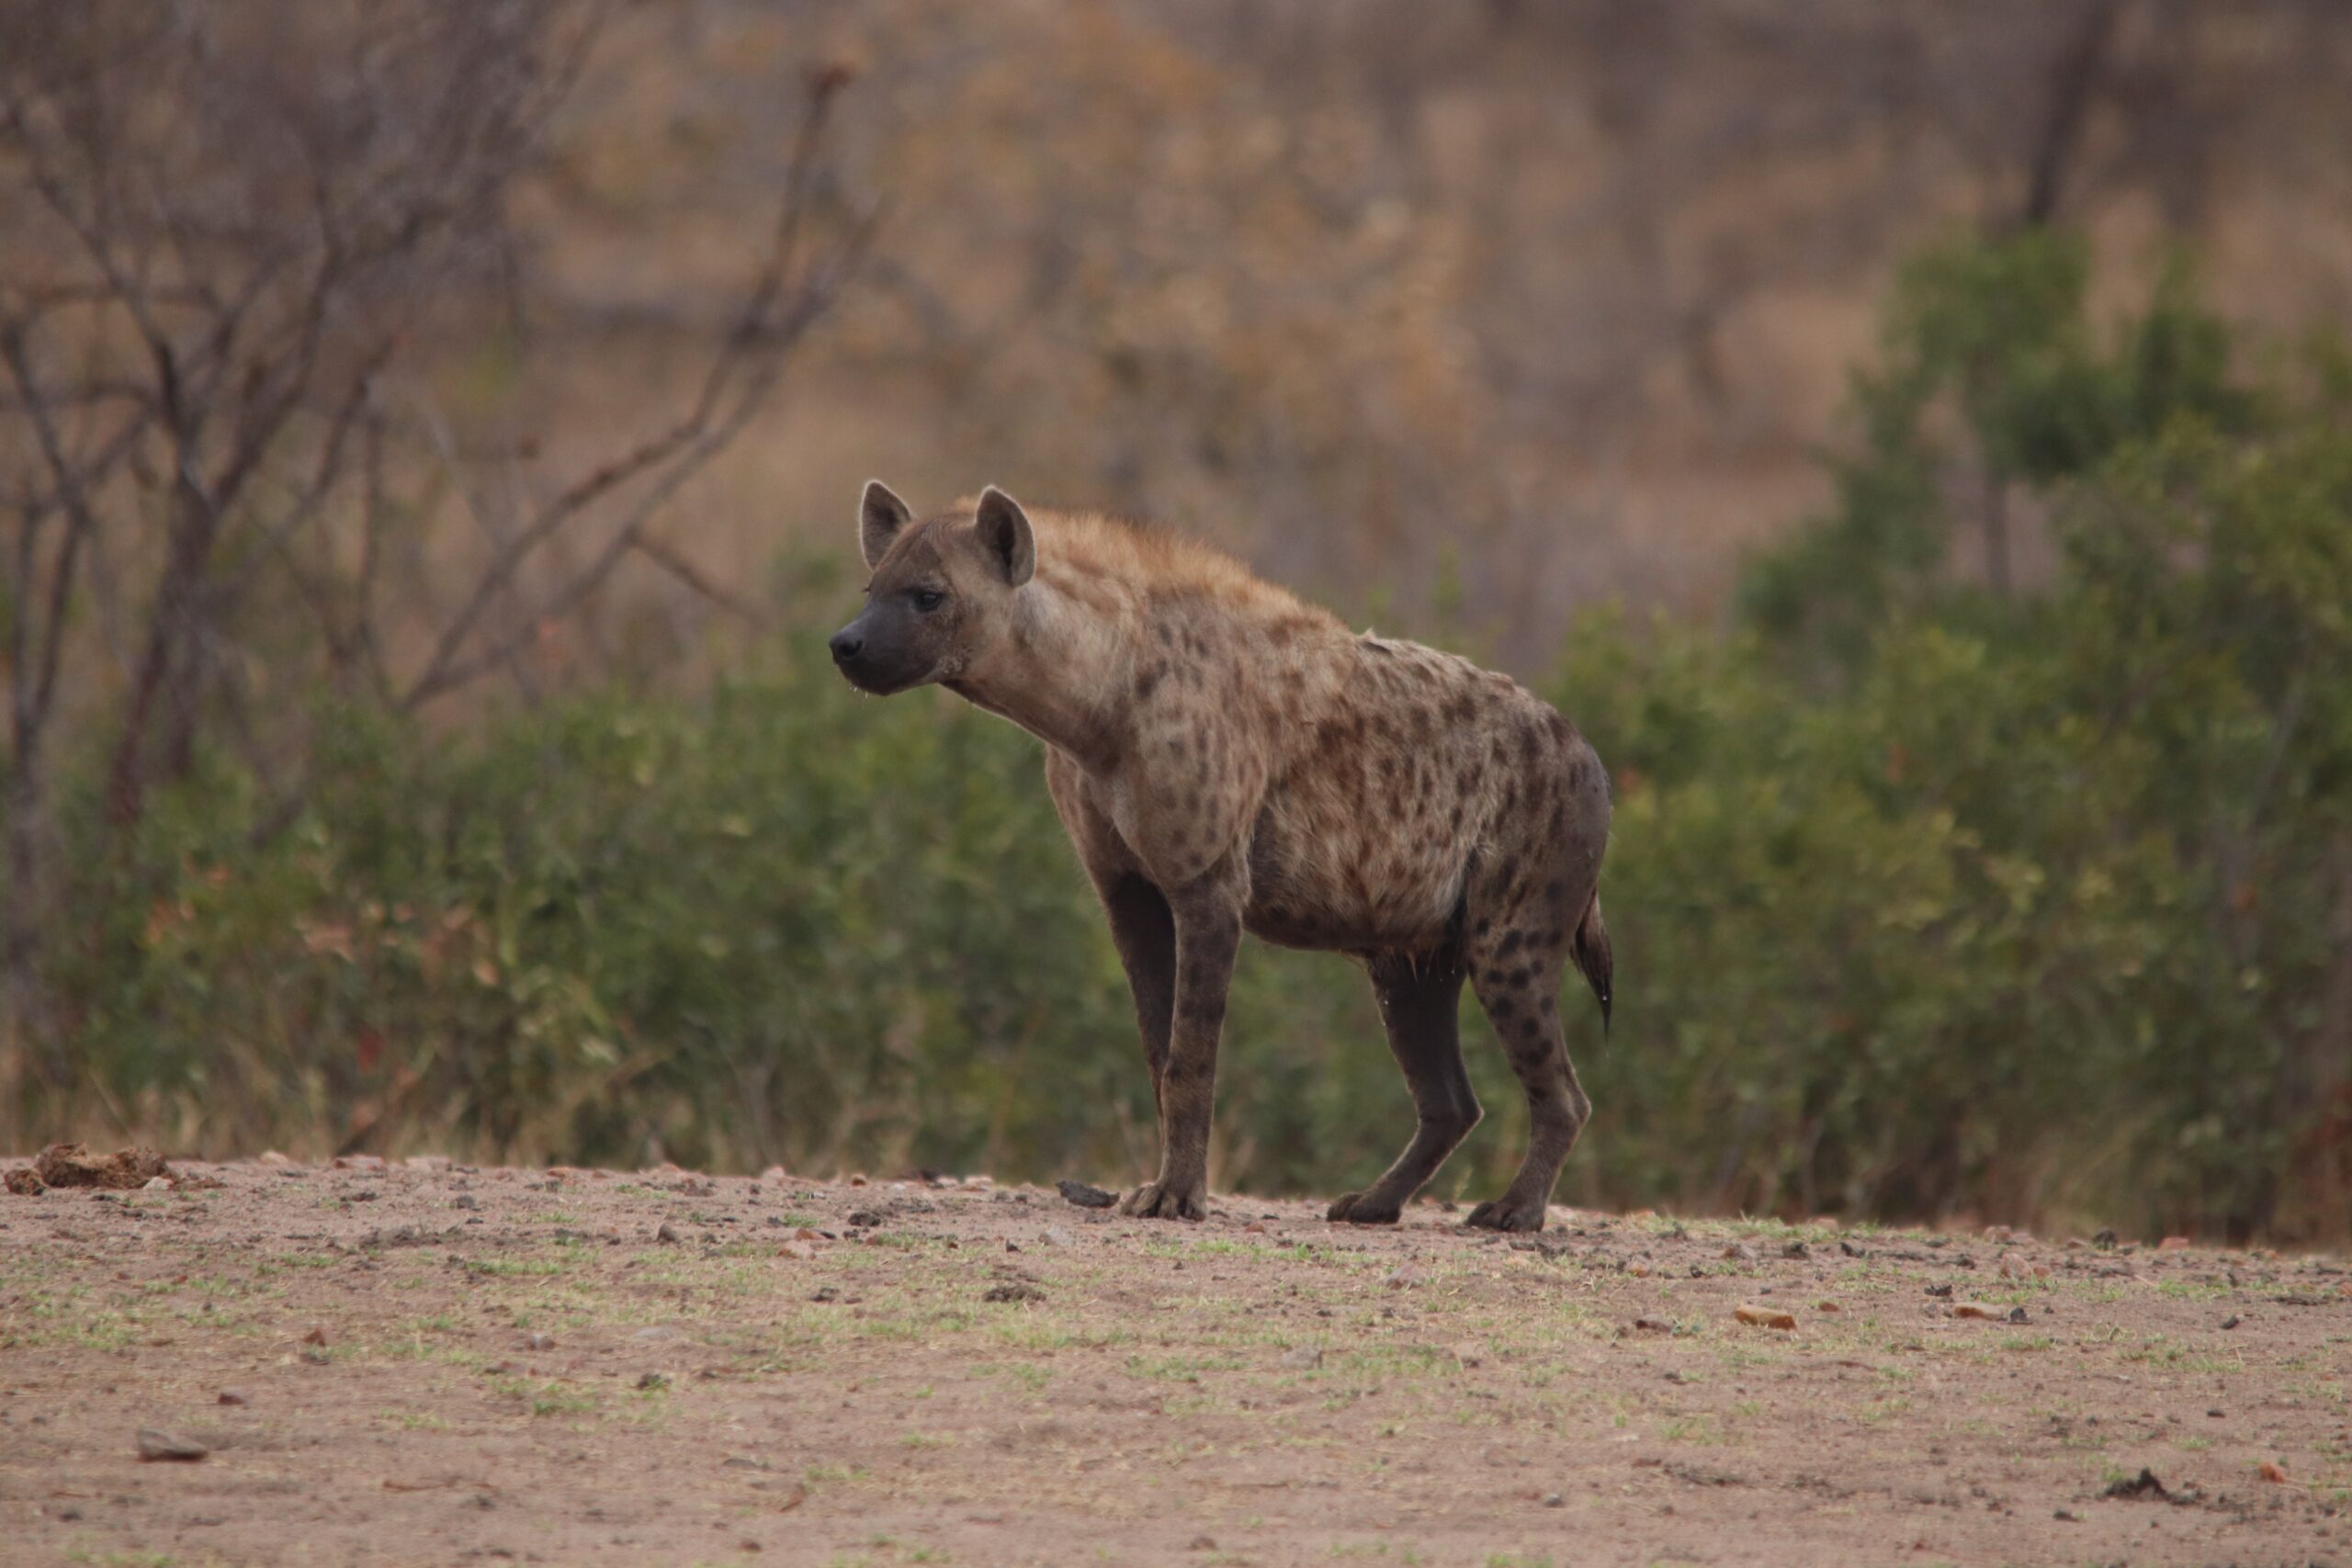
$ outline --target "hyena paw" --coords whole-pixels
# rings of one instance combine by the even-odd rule
[[[1205,1192],[1200,1186],[1182,1187],[1175,1184],[1154,1181],[1144,1185],[1124,1198],[1118,1208],[1122,1214],[1145,1218],[1199,1221],[1205,1217]]]
[[[1532,1232],[1543,1229],[1545,1217],[1545,1205],[1513,1206],[1508,1200],[1497,1200],[1479,1203],[1464,1221],[1465,1226],[1508,1232]]]
[[[1354,1192],[1342,1195],[1331,1203],[1327,1212],[1327,1221],[1363,1224],[1396,1224],[1400,1217],[1401,1206],[1394,1201],[1378,1201],[1370,1192]]]

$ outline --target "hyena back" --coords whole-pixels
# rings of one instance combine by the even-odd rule
[[[1413,643],[1358,635],[1216,552],[1112,518],[1025,509],[997,489],[922,520],[877,481],[861,501],[860,547],[872,573],[865,609],[831,641],[841,671],[860,689],[882,694],[935,682],[1042,738],[1053,802],[1100,897],[1130,982],[1159,1110],[1159,1174],[1122,1201],[1125,1213],[1168,1218],[1203,1217],[1215,1063],[1230,976],[1242,931],[1284,945],[1346,953],[1366,964],[1419,1118],[1410,1144],[1374,1185],[1331,1204],[1331,1219],[1391,1223],[1480,1118],[1456,1036],[1459,990],[1469,982],[1508,1052],[1531,1104],[1531,1146],[1505,1193],[1472,1211],[1468,1224],[1509,1230],[1540,1229],[1557,1174],[1590,1111],[1566,1052],[1557,1001],[1564,965],[1575,963],[1609,1014],[1611,958],[1597,891],[1611,813],[1606,772],[1565,716],[1504,676]]]

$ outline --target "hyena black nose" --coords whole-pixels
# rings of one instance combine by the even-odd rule
[[[845,664],[854,660],[863,649],[863,638],[845,628],[832,637],[829,645],[832,658],[837,664]]]

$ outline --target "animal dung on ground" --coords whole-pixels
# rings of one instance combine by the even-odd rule
[[[2160,1501],[2170,1500],[2171,1494],[2152,1470],[2143,1467],[2136,1478],[2117,1480],[2109,1484],[2101,1495],[2105,1497],[2130,1500],[2152,1499]]]
[[[1057,1189],[1065,1201],[1078,1207],[1091,1209],[1105,1209],[1114,1206],[1118,1201],[1117,1194],[1075,1179],[1064,1179],[1057,1182]]]
[[[986,1303],[1014,1303],[1041,1302],[1046,1299],[1044,1291],[1025,1282],[1013,1281],[994,1285],[985,1292],[982,1299]]]

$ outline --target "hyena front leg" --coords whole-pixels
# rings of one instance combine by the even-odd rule
[[[1142,1043],[1151,1077],[1156,1107],[1160,1106],[1162,1080],[1169,1057],[1176,983],[1176,932],[1170,907],[1157,886],[1139,874],[1125,874],[1110,876],[1099,883],[1102,902],[1134,997]]]
[[[1410,1143],[1383,1176],[1365,1190],[1343,1195],[1328,1209],[1328,1219],[1363,1224],[1393,1224],[1399,1219],[1402,1207],[1425,1184],[1477,1122],[1482,1113],[1465,1070],[1458,1036],[1458,1000],[1464,979],[1458,953],[1449,952],[1416,963],[1403,958],[1380,958],[1372,964],[1372,976],[1391,1047],[1415,1101],[1418,1124]]]
[[[1217,1049],[1241,929],[1241,901],[1222,888],[1196,886],[1169,898],[1175,937],[1175,976],[1169,1051],[1159,1079],[1160,1168],[1158,1178],[1122,1200],[1121,1213],[1144,1217],[1200,1220],[1206,1214],[1206,1167]]]

